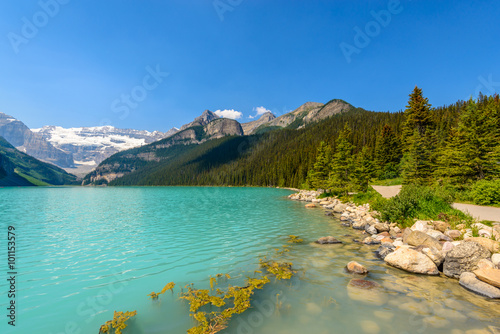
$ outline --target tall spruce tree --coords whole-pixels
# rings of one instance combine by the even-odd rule
[[[335,152],[332,159],[329,185],[332,190],[346,195],[349,191],[351,184],[354,168],[354,164],[353,151],[354,147],[351,141],[352,131],[346,122],[343,129],[340,133],[336,143]]]
[[[377,139],[375,153],[375,157],[378,179],[385,179],[397,177],[399,173],[399,163],[401,159],[401,148],[399,139],[394,133],[390,125],[385,124],[380,133]]]
[[[355,166],[353,178],[353,188],[358,191],[365,192],[367,191],[370,181],[374,177],[375,173],[375,169],[372,158],[369,153],[369,148],[365,145],[360,152],[356,156],[355,162]]]
[[[404,153],[401,166],[404,185],[405,184],[413,183],[418,184],[425,184],[430,182],[433,171],[434,149],[435,139],[433,131],[433,125],[431,109],[428,99],[423,97],[422,90],[416,86],[410,96],[408,104],[404,114],[405,118],[403,129],[403,151]]]
[[[319,188],[326,188],[330,170],[331,153],[331,149],[329,145],[325,142],[321,141],[317,151],[316,159],[312,169],[308,172],[307,182],[310,188],[318,189]]]

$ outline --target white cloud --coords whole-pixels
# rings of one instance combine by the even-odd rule
[[[255,116],[249,116],[250,119],[256,118],[268,112],[272,112],[271,111],[262,106],[258,107],[253,108],[253,111],[257,113],[256,114]]]
[[[233,109],[227,109],[223,110],[218,110],[214,112],[217,116],[224,118],[237,119],[241,118],[243,115],[242,113]]]

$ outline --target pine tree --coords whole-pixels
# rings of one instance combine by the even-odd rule
[[[330,177],[330,187],[333,191],[341,193],[345,195],[347,194],[351,185],[352,177],[354,166],[353,151],[354,147],[350,141],[351,139],[351,128],[345,123],[344,130],[340,132],[339,136],[336,142],[335,152],[332,159]]]
[[[369,184],[371,180],[375,174],[375,170],[372,158],[370,156],[368,147],[364,146],[361,152],[356,155],[354,175],[353,176],[354,189],[362,192],[366,192]]]
[[[500,176],[500,167],[499,163],[500,159],[500,104],[496,98],[480,96],[477,101],[470,99],[460,116],[457,126],[452,130],[450,138],[446,146],[443,150],[438,159],[438,167],[435,174],[440,177],[455,185],[461,185],[486,178],[496,178]]]
[[[399,140],[394,133],[389,125],[385,124],[380,133],[377,139],[376,146],[376,163],[378,178],[383,179],[394,178],[398,176],[399,172],[398,166],[401,159],[401,148]]]
[[[326,142],[322,141],[319,146],[317,152],[316,159],[312,169],[308,173],[307,181],[310,188],[318,189],[319,188],[325,188],[327,184],[328,179],[330,170],[331,148]]]
[[[435,136],[433,132],[433,123],[432,119],[431,106],[428,102],[428,99],[423,97],[422,90],[416,86],[410,95],[409,102],[404,114],[405,116],[405,121],[403,129],[403,151],[404,153],[401,166],[403,179],[404,184],[412,183],[421,184],[425,184],[430,182],[433,171]]]

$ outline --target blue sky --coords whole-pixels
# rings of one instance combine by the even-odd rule
[[[165,131],[188,122],[205,110],[234,110],[242,113],[241,121],[248,121],[260,106],[280,115],[308,101],[325,102],[335,98],[343,99],[356,106],[378,111],[397,111],[405,107],[408,95],[415,85],[419,85],[434,106],[449,104],[476,94],[480,90],[488,94],[500,91],[500,23],[500,1],[396,1],[205,0],[105,0],[55,0],[27,1],[1,1],[0,7],[0,111],[14,116],[33,128],[48,125],[71,127],[109,124],[117,127]]]

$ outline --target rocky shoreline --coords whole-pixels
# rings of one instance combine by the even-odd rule
[[[339,218],[342,226],[360,230],[365,237],[352,240],[367,245],[373,245],[376,255],[388,265],[412,273],[426,275],[440,275],[453,279],[458,279],[458,283],[467,290],[492,300],[500,300],[500,242],[495,240],[500,240],[500,223],[495,223],[492,227],[479,223],[474,223],[469,228],[464,224],[459,224],[453,230],[451,225],[442,221],[416,221],[410,228],[400,229],[396,223],[383,222],[378,219],[378,213],[370,210],[369,204],[358,206],[348,203],[343,203],[338,199],[330,197],[321,199],[316,198],[322,193],[315,191],[307,191],[301,190],[297,193],[290,195],[289,199],[306,202],[305,208],[324,208],[326,215]],[[347,264],[346,270],[358,274],[367,274],[369,270],[353,260]],[[341,243],[334,236],[328,236],[317,239],[316,244],[328,244]],[[480,236],[473,238],[473,233]]]

